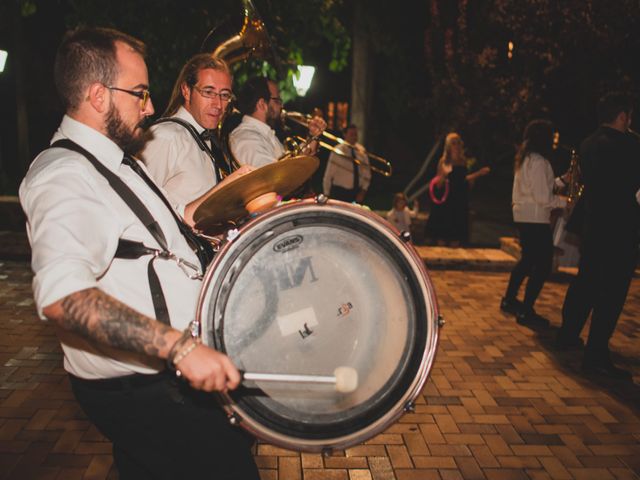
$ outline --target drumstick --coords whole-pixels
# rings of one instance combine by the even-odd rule
[[[357,388],[358,382],[358,377],[357,372],[354,368],[342,366],[335,369],[333,376],[311,375],[286,374],[242,372],[243,380],[280,382],[301,383],[334,384],[336,391],[343,393],[348,393],[353,391]]]

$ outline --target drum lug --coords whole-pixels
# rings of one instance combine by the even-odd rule
[[[410,401],[406,403],[404,407],[404,412],[407,413],[414,413],[415,411],[415,403],[412,401]]]
[[[235,412],[228,414],[228,417],[230,424],[234,426],[238,426],[240,424],[241,420],[241,419]]]
[[[240,233],[238,229],[236,228],[229,230],[226,235],[226,238],[228,242],[232,242],[238,237]]]
[[[318,194],[315,198],[315,202],[320,205],[322,205],[326,204],[329,199],[328,197],[321,193],[322,194]]]
[[[444,326],[446,322],[443,316],[442,315],[438,315],[438,325],[440,328],[444,327]]]
[[[407,243],[411,241],[411,233],[407,231],[403,231],[400,235],[401,240]]]

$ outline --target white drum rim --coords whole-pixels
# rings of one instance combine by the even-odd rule
[[[261,440],[285,448],[298,451],[317,452],[348,448],[366,441],[389,427],[408,410],[412,408],[427,381],[435,359],[439,337],[439,310],[432,282],[423,261],[413,246],[402,239],[397,229],[376,214],[362,207],[333,200],[320,204],[312,198],[282,205],[252,219],[239,229],[239,234],[252,229],[253,225],[286,216],[303,209],[308,212],[332,209],[353,218],[364,221],[383,233],[402,253],[408,261],[425,301],[427,322],[425,347],[415,376],[402,396],[384,414],[367,426],[347,435],[318,439],[287,435],[265,426],[253,418],[228,394],[220,393],[224,409],[232,420]],[[214,289],[209,288],[219,272],[220,264],[227,261],[227,252],[235,247],[236,239],[224,243],[206,273],[197,306],[196,319],[202,328],[204,307],[210,305],[210,297]]]

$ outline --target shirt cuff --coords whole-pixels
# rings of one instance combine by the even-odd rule
[[[34,276],[33,284],[34,296],[38,313],[41,319],[47,318],[43,315],[43,309],[53,304],[71,294],[82,290],[97,287],[97,282],[95,277],[88,268],[81,264],[69,262],[69,263],[54,265],[41,270]]]

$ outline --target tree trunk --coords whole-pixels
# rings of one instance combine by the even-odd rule
[[[18,175],[18,180],[20,180],[26,171],[30,162],[30,153],[28,135],[28,112],[25,91],[24,58],[24,38],[22,27],[22,18],[20,8],[20,2],[17,0],[12,0],[13,28],[13,62],[15,70],[16,94],[17,144],[17,165],[15,170]]]
[[[352,60],[351,110],[351,123],[353,123],[358,127],[360,143],[366,144],[367,134],[367,120],[369,117],[371,102],[371,58],[365,18],[366,0],[356,0],[354,7],[353,39]]]

